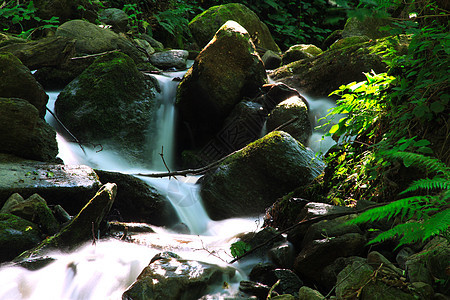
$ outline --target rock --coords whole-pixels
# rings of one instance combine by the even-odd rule
[[[58,17],[58,21],[62,23],[68,20],[79,19],[83,18],[91,22],[95,22],[98,17],[97,12],[101,7],[101,3],[96,1],[74,0],[35,0],[36,14],[39,17],[43,20],[47,20],[53,17]]]
[[[296,300],[296,297],[292,296],[294,295],[286,294],[282,294],[284,295],[280,295],[272,297],[269,299],[278,300]]]
[[[63,123],[67,125],[73,134],[81,140],[94,144],[115,145],[110,147],[127,155],[130,160],[137,159],[143,160],[148,157],[148,153],[143,142],[147,141],[151,146],[156,121],[155,116],[158,104],[156,98],[156,87],[152,77],[144,75],[137,69],[133,61],[125,54],[117,52],[100,57],[79,76],[68,85],[59,95],[55,104],[56,113]]]
[[[151,55],[155,53],[156,50],[155,50],[147,40],[139,38],[140,39],[135,38],[134,40],[133,38],[134,43],[143,50],[145,50],[147,55]]]
[[[280,67],[282,60],[282,58],[275,52],[271,50],[267,50],[261,58],[263,62],[266,69],[268,70],[272,70],[277,68]]]
[[[17,193],[27,198],[36,193],[40,195],[46,200],[49,205],[61,204],[70,214],[76,214],[96,192],[100,188],[100,183],[96,175],[92,169],[86,166],[68,165],[58,165],[20,159],[4,155],[0,155],[0,205],[1,207],[12,194]]]
[[[292,197],[288,193],[288,195],[278,199],[272,206],[267,209],[264,218],[264,225],[271,226],[283,230],[289,227],[293,224],[298,223],[297,217],[300,213],[303,208],[309,201],[305,199]],[[306,229],[302,231],[302,237],[306,232],[307,226]]]
[[[137,64],[145,61],[148,58],[136,48],[131,42],[115,33],[113,31],[82,20],[71,20],[59,26],[56,32],[56,36],[61,36],[76,40],[75,43],[75,47],[76,53],[80,55],[95,54],[115,50],[119,50],[132,58]]]
[[[148,42],[153,48],[158,50],[161,51],[164,49],[164,45],[160,42],[155,39],[147,34],[142,34],[141,33],[140,38]]]
[[[9,203],[11,196],[5,204],[0,213],[8,213],[13,214],[31,222],[38,225],[42,230],[43,233],[47,234],[52,235],[57,233],[59,229],[59,224],[49,207],[47,206],[47,202],[40,196],[38,194],[34,194],[28,198],[18,203],[14,204]]]
[[[261,88],[261,93],[258,97],[254,99],[254,102],[260,103],[267,112],[271,112],[278,104],[292,97],[299,97],[309,109],[308,103],[305,98],[300,95],[298,91],[290,87],[283,83],[271,83],[269,84],[264,84]]]
[[[337,41],[330,46],[330,49],[335,50],[342,49],[359,44],[367,42],[371,41],[370,40],[367,36],[351,36],[353,37],[349,37],[343,38]]]
[[[0,263],[12,260],[15,257],[24,251],[33,247],[40,243],[41,239],[41,233],[37,225],[12,214],[8,214],[0,213]]]
[[[288,243],[282,245],[274,247],[275,248],[270,249],[268,253],[269,257],[277,267],[290,269],[293,268],[295,257],[295,250],[292,244]]]
[[[35,79],[28,68],[22,64],[22,62],[16,57],[10,53],[0,53],[0,97],[7,98],[20,98],[26,100],[37,108],[40,117],[43,118],[45,114],[48,97],[40,84]]]
[[[230,267],[223,268],[215,265],[198,261],[180,259],[178,256],[168,255],[160,255],[157,259],[154,258],[147,267],[146,266],[134,283],[123,293],[122,299],[131,299],[135,300],[144,299],[197,299],[206,294],[209,286],[227,281],[235,275],[235,270]]]
[[[194,143],[198,149],[204,146],[221,128],[225,119],[239,102],[245,97],[251,98],[259,92],[259,88],[266,82],[267,78],[263,63],[258,55],[247,31],[234,21],[229,21],[219,29],[213,39],[200,53],[196,58],[193,65],[187,72],[178,86],[177,95],[177,101],[180,117],[178,132],[180,137],[193,135],[193,140],[185,140],[180,142],[184,148],[192,147]]]
[[[174,68],[180,70],[186,68],[186,64],[189,52],[185,50],[169,50],[167,51],[154,53],[154,54],[150,56],[150,62],[155,66],[162,69],[167,69]]]
[[[405,270],[406,268],[406,262],[410,256],[416,253],[415,251],[408,247],[403,247],[398,253],[396,257],[396,261],[399,267]]]
[[[321,271],[320,280],[319,282],[321,287],[326,291],[332,290],[335,286],[337,282],[337,275],[347,266],[352,264],[356,261],[357,262],[366,263],[367,260],[361,257],[355,256],[348,257],[341,257],[337,258],[334,262],[327,266]]]
[[[310,288],[306,286],[302,286],[299,291],[298,300],[322,300],[326,298],[318,291]]]
[[[240,24],[248,31],[256,46],[279,53],[281,51],[274,41],[267,27],[258,17],[255,13],[242,4],[236,3],[229,3],[229,4],[214,6],[195,17],[189,24],[189,28],[200,47],[204,47],[213,37],[217,30],[230,19]]]
[[[281,102],[272,110],[267,119],[267,130],[270,131],[274,130],[280,126],[295,119],[295,121],[291,122],[289,125],[282,127],[282,130],[288,133],[297,140],[303,144],[306,145],[312,133],[312,125],[309,117],[307,104],[305,104],[306,100],[302,99],[296,95]]]
[[[96,194],[81,210],[60,232],[53,236],[46,239],[35,248],[25,252],[15,259],[18,261],[35,256],[39,256],[46,251],[53,249],[57,249],[65,251],[72,251],[78,247],[83,243],[93,239],[93,233],[98,233],[100,224],[112,206],[117,190],[117,186],[111,183],[107,183],[101,187],[99,191]]]
[[[247,294],[256,296],[259,299],[266,299],[271,287],[268,286],[260,283],[244,280],[246,281],[241,281],[239,286],[239,290]],[[272,297],[278,296],[278,292],[272,291],[271,296]]]
[[[303,59],[310,58],[314,57],[321,54],[323,52],[321,49],[314,45],[310,44],[299,44],[297,45],[291,46],[284,54],[282,57],[282,63],[283,65],[296,61]]]
[[[269,227],[266,227],[261,230],[257,232],[251,232],[243,235],[240,240],[250,245],[250,249],[252,249],[265,243],[266,243],[263,247],[261,247],[255,251],[252,252],[252,254],[246,257],[265,257],[268,251],[273,247],[281,243],[285,242],[285,238],[279,234],[279,232],[273,228]],[[267,243],[266,242],[270,240],[271,242]]]
[[[297,274],[303,278],[310,280],[319,281],[321,276],[321,271],[328,265],[340,257],[348,257],[362,254],[364,250],[367,241],[365,237],[357,233],[348,233],[341,236],[320,239],[312,241],[301,250],[296,259],[294,269]]]
[[[12,207],[25,201],[23,197],[18,193],[14,193],[9,197],[3,205],[0,210],[0,213],[9,213]]]
[[[21,62],[31,70],[35,70],[44,67],[59,66],[67,62],[70,58],[74,56],[75,50],[75,41],[71,39],[63,37],[47,37],[37,40],[29,41],[25,43],[14,43],[4,46],[0,46],[0,52],[9,52],[21,60]]]
[[[355,45],[341,49],[325,51],[322,55],[290,63],[275,70],[271,73],[271,78],[284,83],[299,90],[302,93],[315,97],[326,97],[332,92],[337,89],[342,85],[355,81],[362,81],[366,79],[363,73],[373,71],[377,73],[386,72],[386,67],[382,54],[383,50],[395,49],[400,55],[405,52],[409,43],[409,38],[402,35],[398,37],[381,39]]]
[[[54,161],[58,153],[58,149],[55,130],[48,124],[44,120],[39,117],[39,113],[35,106],[25,100],[17,98],[0,98],[0,152],[12,154],[25,158],[43,161]]]
[[[99,21],[105,24],[110,25],[112,30],[117,33],[124,32],[128,31],[127,30],[128,22],[129,18],[127,14],[122,10],[117,8],[106,8],[108,9],[101,10],[98,15]]]
[[[277,198],[299,186],[310,182],[322,172],[323,164],[319,159],[314,159],[314,153],[306,148],[286,133],[277,131],[271,133],[247,146],[224,160],[218,167],[204,175],[201,181],[201,194],[205,208],[211,218],[216,220],[233,217],[255,215],[263,213],[265,209],[274,203]]]
[[[386,272],[391,272],[399,276],[403,276],[403,271],[395,266],[395,265],[377,251],[370,251],[367,257],[367,262],[372,268],[376,269],[382,266]]]
[[[341,34],[343,38],[351,37],[356,36],[366,36],[370,39],[377,39],[385,37],[390,35],[389,31],[379,31],[380,27],[387,26],[393,26],[393,22],[385,18],[373,17],[365,17],[364,19],[360,19],[356,17],[353,17],[348,19]]]
[[[130,222],[143,222],[159,226],[169,226],[173,225],[179,221],[177,214],[170,202],[153,187],[149,185],[140,179],[133,176],[116,172],[112,172],[100,170],[94,170],[98,175],[101,182],[113,182],[117,185],[118,189],[115,201],[112,208],[118,210],[123,221]]]
[[[267,285],[271,283],[272,285],[276,282],[273,272],[277,267],[274,265],[270,263],[257,263],[251,270],[248,276],[248,277],[251,281],[256,282],[263,283]]]
[[[280,294],[288,294],[297,295],[299,290],[303,285],[303,283],[300,279],[292,270],[286,269],[276,269],[272,271],[274,275],[275,279],[274,285],[279,279],[279,284],[275,287],[275,291],[276,291]]]
[[[413,282],[412,285],[413,291],[417,294],[419,295],[420,299],[431,299],[435,300],[434,295],[434,291],[431,285],[421,282]]]

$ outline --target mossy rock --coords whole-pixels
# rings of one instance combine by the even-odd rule
[[[205,174],[201,182],[201,194],[206,209],[210,217],[214,219],[220,219],[261,214],[268,207],[274,203],[276,199],[299,186],[308,184],[322,172],[323,164],[320,160],[316,158],[313,152],[305,147],[285,132],[275,131],[245,147],[228,158],[215,169]]]
[[[339,40],[330,46],[330,49],[334,50],[341,49],[359,44],[370,41],[370,40],[371,39],[366,36],[354,36],[350,37],[347,37]]]
[[[319,48],[317,46],[310,44],[309,45],[305,44],[300,44],[292,46],[283,54],[282,60],[283,65],[287,64],[291,62],[297,61],[302,59],[314,57],[321,54],[323,51]]]
[[[389,31],[380,31],[380,28],[384,26],[393,26],[392,21],[387,19],[376,17],[365,17],[364,19],[360,19],[353,17],[348,19],[346,23],[342,32],[342,37],[345,38],[355,36],[366,36],[372,39],[377,39],[385,37],[389,35]]]
[[[151,130],[155,125],[155,115],[158,104],[156,98],[156,85],[150,76],[143,75],[137,68],[132,59],[125,54],[117,52],[99,58],[65,88],[59,95],[55,104],[56,113],[63,123],[67,125],[73,134],[78,137],[81,141],[93,143],[114,143],[123,153],[131,155],[131,158],[141,158],[145,155],[144,142],[147,136],[152,134]]]
[[[231,3],[227,4],[214,6],[195,17],[189,24],[189,28],[200,47],[204,47],[213,37],[217,30],[225,23],[229,20],[235,21],[245,28],[251,36],[256,46],[279,53],[280,49],[273,39],[266,25],[262,22],[260,20],[256,14],[244,5],[239,3]]]
[[[31,222],[14,215],[1,213],[0,216],[0,263],[12,260],[16,256],[40,243],[41,239],[41,233],[37,225]]]
[[[263,64],[247,31],[235,21],[229,21],[219,29],[211,42],[198,55],[193,65],[187,72],[178,87],[177,94],[177,104],[180,114],[181,131],[185,129],[186,123],[194,137],[194,142],[200,148],[220,130],[225,119],[231,112],[236,105],[246,97],[251,98],[257,94],[260,88],[267,80],[266,72]],[[180,132],[179,137],[189,136],[188,132]]]

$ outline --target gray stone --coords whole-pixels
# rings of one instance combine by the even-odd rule
[[[315,57],[323,52],[321,49],[314,45],[308,44],[300,44],[292,46],[283,54],[282,59],[282,64],[286,64],[303,59]]]
[[[112,26],[112,30],[118,33],[121,32],[126,32],[127,30],[129,16],[122,10],[117,8],[106,8],[108,9],[101,10],[98,15],[99,15],[99,21],[105,24],[110,25]]]
[[[187,50],[169,50],[162,52],[157,52],[150,56],[150,62],[155,66],[162,69],[168,69],[172,68],[179,69],[185,69],[187,60],[189,53]]]
[[[333,262],[322,270],[319,283],[324,289],[328,291],[334,288],[336,284],[337,280],[337,276],[343,269],[349,265],[353,264],[355,261],[363,263],[366,263],[366,259],[356,256],[352,256],[348,257],[342,257],[338,258]]]
[[[326,298],[318,291],[310,288],[306,286],[302,286],[299,291],[298,300],[322,300]]]
[[[408,247],[404,247],[406,248],[402,248],[398,253],[396,257],[396,261],[400,268],[404,269],[405,271],[406,267],[406,262],[410,256],[416,253],[415,251]]]
[[[286,244],[278,246],[269,250],[268,254],[270,259],[272,260],[274,264],[281,268],[286,268],[291,269],[293,266],[295,258],[295,250],[292,244],[288,243],[286,243]]]
[[[275,52],[271,50],[267,50],[261,58],[267,70],[272,70],[277,68],[280,67],[282,60],[282,58]]]
[[[389,31],[379,31],[380,27],[385,26],[393,26],[392,21],[384,18],[374,17],[366,17],[362,20],[356,17],[353,17],[348,19],[341,34],[343,38],[357,36],[366,36],[372,39],[376,39],[388,36],[390,35]]]

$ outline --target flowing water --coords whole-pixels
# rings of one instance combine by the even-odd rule
[[[202,205],[196,182],[198,178],[194,177],[152,179],[141,176],[140,178],[156,188],[170,200],[181,220],[189,229],[191,234],[179,234],[160,227],[153,227],[155,233],[140,234],[133,237],[134,243],[123,242],[116,239],[99,240],[96,244],[88,243],[82,246],[76,252],[66,254],[56,252],[47,254],[56,261],[37,271],[30,271],[18,266],[6,265],[0,268],[0,299],[120,299],[123,292],[129,287],[155,254],[164,251],[173,251],[185,259],[197,260],[222,265],[231,260],[229,248],[240,233],[256,231],[262,221],[256,218],[250,219],[243,218],[220,221],[210,220]],[[183,76],[182,72],[156,76],[161,86],[159,117],[158,137],[153,157],[154,164],[151,170],[136,168],[115,152],[88,148],[83,149],[76,143],[67,142],[62,134],[57,134],[59,156],[67,164],[83,164],[100,169],[132,174],[166,171],[166,167],[161,160],[161,152],[168,167],[173,166],[174,123],[175,117],[174,102],[177,83],[173,78]],[[255,261],[234,263],[238,274],[233,278],[225,278],[231,288],[224,290],[218,286],[220,296],[236,293],[239,281],[245,279],[246,275]],[[324,115],[323,110],[332,106],[329,100],[308,100],[313,114],[318,118]],[[321,141],[322,133],[314,133],[310,143],[313,150],[325,152],[333,141]],[[50,98],[48,106],[52,111],[58,93],[49,91]],[[47,113],[46,120],[59,131],[61,129],[51,115]],[[258,258],[262,261],[266,258]]]

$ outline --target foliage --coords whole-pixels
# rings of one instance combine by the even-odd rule
[[[128,3],[123,6],[122,10],[128,15],[129,23],[132,30],[137,33],[141,32],[145,33],[150,24],[142,18],[143,14],[138,7],[137,3]]]
[[[249,244],[242,241],[238,241],[230,245],[231,255],[235,258],[241,256],[245,253],[251,249],[251,247]]]
[[[41,30],[49,28],[55,28],[59,24],[58,17],[53,17],[48,20],[44,20],[37,16],[33,0],[22,4],[17,1],[11,0],[0,5],[0,27],[2,27],[3,31],[7,31],[17,33],[20,38],[30,38],[31,35],[38,30]]]

